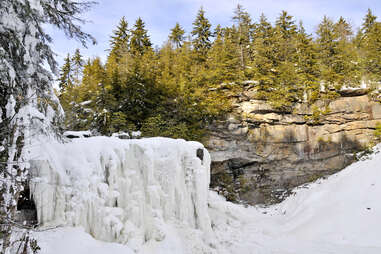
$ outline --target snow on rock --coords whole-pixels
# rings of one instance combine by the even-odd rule
[[[111,137],[114,137],[122,139],[130,139],[130,135],[126,132],[120,132],[116,133],[112,133]]]
[[[91,137],[91,135],[92,135],[90,131],[65,131],[63,134],[64,137],[69,138],[84,138]]]
[[[210,159],[209,154],[200,143],[162,138],[155,138],[136,140],[125,140],[103,137],[94,137],[86,139],[75,139],[66,144],[54,143],[44,143],[33,151],[35,156],[39,156],[39,160],[32,163],[34,179],[30,187],[36,205],[39,223],[44,227],[62,225],[66,226],[81,227],[96,239],[105,241],[125,244],[133,250],[139,250],[144,243],[149,250],[159,242],[177,251],[172,253],[213,253],[213,237],[207,204],[210,168]],[[200,149],[204,151],[202,160],[196,155]],[[194,243],[194,248],[184,247]]]
[[[132,133],[131,131],[131,135],[133,138],[137,138],[140,137],[142,133],[140,132],[142,131],[133,131]]]

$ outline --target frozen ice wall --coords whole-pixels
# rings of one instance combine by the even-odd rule
[[[202,234],[201,238],[208,239],[212,233],[207,203],[210,169],[210,157],[208,152],[200,143],[162,138],[156,138],[136,140],[122,140],[115,138],[96,137],[76,139],[67,144],[49,143],[41,145],[33,153],[39,158],[31,164],[35,178],[31,184],[31,190],[37,209],[39,223],[45,226],[63,225],[68,226],[81,226],[96,239],[124,243],[137,248],[146,242],[152,240],[161,241],[165,239],[168,232],[168,224],[184,228],[190,228]]]

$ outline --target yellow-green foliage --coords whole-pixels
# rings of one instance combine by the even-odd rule
[[[325,106],[323,110],[321,110],[318,106],[314,105],[312,107],[312,115],[310,116],[305,116],[305,119],[311,123],[311,124],[316,125],[321,123],[322,117],[323,117],[331,112],[331,111],[328,106]]]
[[[379,142],[381,139],[381,123],[379,122],[377,122],[376,127],[374,133],[374,135]]]
[[[103,134],[110,134],[115,131],[128,131],[131,125],[143,130],[146,135],[162,135],[201,140],[206,126],[212,121],[232,110],[231,101],[243,92],[244,86],[242,81],[251,80],[250,86],[258,92],[252,97],[266,100],[276,109],[291,112],[296,102],[306,102],[311,105],[318,100],[331,100],[339,96],[338,92],[343,85],[357,85],[362,75],[370,82],[380,81],[380,55],[379,53],[381,24],[371,17],[372,22],[364,23],[359,33],[354,41],[350,25],[342,18],[335,21],[325,17],[319,25],[316,37],[306,33],[302,25],[297,25],[294,17],[283,11],[272,25],[263,14],[257,21],[253,21],[243,7],[239,6],[234,12],[234,25],[227,27],[216,26],[215,31],[211,31],[211,24],[202,8],[198,13],[189,37],[179,23],[172,29],[167,42],[160,48],[154,49],[144,23],[140,17],[131,27],[123,17],[111,38],[109,55],[104,65],[99,58],[87,61],[83,66],[79,50],[75,51],[74,58],[66,57],[59,81],[61,103],[66,113],[66,128],[75,130],[94,129]],[[312,115],[305,118],[312,124],[319,124],[323,116],[329,113],[328,107],[322,110],[313,105]],[[325,91],[321,91],[320,83],[324,83]],[[370,11],[367,16],[373,17]]]

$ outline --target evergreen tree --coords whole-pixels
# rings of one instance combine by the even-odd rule
[[[321,78],[324,83],[326,88],[330,85],[335,83],[337,79],[336,74],[334,71],[335,57],[338,51],[337,46],[338,48],[337,41],[337,34],[335,33],[335,29],[333,21],[326,16],[324,16],[323,21],[318,25],[317,36],[318,36],[317,41],[319,49],[319,57],[321,65]]]
[[[193,37],[192,44],[197,56],[197,60],[202,62],[206,60],[206,55],[212,44],[211,40],[212,34],[211,29],[211,25],[209,21],[205,16],[205,11],[201,7],[194,22],[193,23],[193,29],[191,33]]]
[[[74,95],[79,94],[79,98],[75,102],[75,108],[72,109],[81,121],[75,121],[74,119],[68,124],[72,125],[72,129],[79,130],[95,129],[102,133],[107,130],[108,121],[109,116],[104,114],[110,111],[109,108],[113,105],[113,101],[109,99],[109,94],[106,88],[106,81],[105,83],[106,76],[104,67],[101,62],[102,61],[98,57],[90,61],[90,59],[84,67],[82,83],[77,92],[76,90]]]
[[[343,17],[341,16],[335,25],[335,31],[338,37],[338,40],[344,42],[349,42],[351,39],[352,34],[353,36],[353,32],[351,27]]]
[[[268,99],[270,95],[272,89],[274,89],[275,69],[275,64],[274,51],[276,50],[276,46],[274,41],[275,35],[274,29],[268,21],[264,14],[261,14],[259,22],[255,30],[255,34],[253,43],[254,53],[254,59],[252,64],[253,72],[253,77],[258,83],[257,87],[258,93],[258,98],[263,99]]]
[[[252,34],[253,25],[250,16],[244,9],[241,5],[238,4],[234,12],[233,21],[236,23],[238,31],[237,41],[240,57],[240,63],[242,70],[244,70],[246,65],[246,63],[251,57],[250,45]]]
[[[282,11],[282,12],[276,21],[275,32],[275,36],[276,36],[275,40],[278,45],[278,53],[277,55],[278,61],[284,61],[292,63],[295,57],[295,50],[296,34],[297,26],[296,26],[292,16],[287,13],[286,11]]]
[[[296,44],[297,58],[296,65],[297,63],[296,74],[298,75],[298,79],[297,83],[300,85],[301,89],[299,90],[298,97],[303,99],[307,102],[312,103],[316,101],[320,96],[320,75],[318,61],[318,54],[316,46],[313,41],[312,37],[306,33],[304,28],[302,22],[300,22],[299,27],[297,34]],[[303,91],[303,94],[299,93]]]
[[[145,30],[145,25],[142,19],[138,18],[131,33],[130,47],[130,51],[132,55],[137,56],[141,56],[146,52],[152,50],[152,44],[149,37],[146,28]]]
[[[59,81],[58,86],[59,84],[60,92],[61,94],[65,92],[68,88],[69,87],[73,85],[73,75],[72,64],[72,60],[69,53],[68,54],[64,59],[64,63],[60,71],[60,75],[58,81]]]
[[[287,12],[283,10],[278,18],[277,17],[276,24],[277,32],[280,33],[281,37],[285,39],[289,39],[293,37],[295,35],[297,28],[297,26],[296,26],[292,16],[287,13]]]
[[[362,52],[362,57],[363,75],[365,80],[373,84],[381,82],[381,57],[380,53],[381,45],[381,22],[375,22],[367,33],[361,48]]]
[[[83,32],[76,22],[82,20],[78,17],[84,9],[90,8],[90,3],[83,1],[58,0],[54,1],[46,0],[35,1],[25,0],[1,0],[0,5],[0,109],[2,113],[0,117],[0,143],[2,147],[0,151],[0,216],[2,244],[1,254],[15,253],[19,250],[26,254],[37,252],[39,248],[35,240],[30,236],[29,231],[17,231],[23,234],[21,239],[11,236],[15,226],[23,228],[23,225],[18,225],[14,222],[18,198],[28,180],[29,172],[26,161],[30,159],[28,155],[28,146],[32,144],[32,137],[40,134],[54,135],[55,125],[60,117],[58,113],[52,117],[53,108],[61,108],[52,89],[52,77],[48,70],[43,67],[46,62],[54,72],[57,68],[50,45],[50,36],[44,32],[44,26],[51,25],[62,30],[70,37],[75,37],[84,44],[91,36]],[[36,116],[34,112],[39,112]],[[45,115],[45,119],[40,118]]]
[[[72,74],[74,78],[73,83],[78,86],[80,83],[82,70],[83,68],[84,62],[82,58],[82,56],[79,49],[77,48],[75,51],[75,52],[72,59],[71,64],[73,74]]]
[[[180,48],[181,47],[184,40],[184,36],[185,32],[181,26],[180,27],[179,23],[176,23],[175,27],[172,30],[171,28],[171,32],[169,36],[169,40],[178,48]]]
[[[239,82],[243,77],[243,72],[241,67],[241,63],[242,58],[241,51],[237,51],[236,45],[238,33],[237,33],[235,28],[228,28],[222,29],[218,25],[215,32],[216,38],[211,49],[209,50],[207,63],[209,75],[208,79],[211,87],[218,85],[222,82],[226,82],[228,83],[235,82]]]
[[[377,17],[373,15],[373,14],[370,8],[369,10],[368,8],[367,12],[366,17],[365,15],[364,21],[361,28],[362,33],[365,34],[369,33],[376,21]]]
[[[120,21],[116,29],[116,30],[113,31],[113,35],[111,36],[110,45],[111,48],[109,57],[115,57],[116,62],[118,62],[119,58],[123,55],[122,54],[127,52],[128,50],[130,36],[130,32],[128,28],[128,24],[124,16],[123,16]]]
[[[337,72],[336,63],[339,50],[338,47],[338,35],[335,30],[335,25],[333,21],[326,16],[325,15],[322,21],[319,25],[317,32],[317,41],[319,49],[320,54],[319,55],[321,67],[321,77],[326,89],[330,89],[334,85],[339,86],[338,80],[340,79]]]
[[[275,86],[277,89],[272,93],[273,103],[280,107],[286,107],[291,106],[291,103],[300,99],[302,93],[302,89],[297,79],[296,67],[297,63],[296,49],[297,37],[297,26],[296,26],[292,16],[285,11],[282,11],[279,17],[277,18],[275,27],[274,38],[276,50],[273,51],[275,75]]]
[[[350,40],[350,36],[352,33],[350,26],[342,17],[335,23],[325,16],[319,26],[317,32],[318,36],[317,41],[320,53],[321,77],[327,90],[335,88],[336,90],[340,89],[343,85],[352,86],[359,84],[359,66],[357,63],[357,56],[351,41]]]
[[[159,65],[159,74],[157,78],[158,83],[166,87],[166,88],[170,94],[174,94],[178,88],[177,83],[175,78],[176,74],[174,71],[176,52],[172,47],[171,43],[167,42],[161,49],[159,53],[160,62]]]
[[[106,75],[107,76],[103,82],[104,89],[107,93],[109,102],[113,105],[109,105],[113,112],[118,111],[117,106],[117,101],[121,100],[122,96],[122,80],[120,68],[120,64],[121,58],[127,54],[129,50],[130,36],[130,32],[128,28],[128,24],[124,17],[122,17],[116,29],[114,30],[110,40],[110,53],[107,58],[105,69]]]

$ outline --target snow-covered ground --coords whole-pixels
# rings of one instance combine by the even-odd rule
[[[134,253],[191,254],[211,253],[226,254],[326,254],[331,253],[356,254],[381,254],[381,153],[372,155],[370,159],[358,162],[325,180],[321,180],[304,188],[299,188],[296,193],[280,204],[265,208],[240,206],[228,202],[207,188],[209,181],[209,155],[200,143],[159,138],[136,140],[125,140],[98,137],[75,140],[68,144],[46,144],[35,150],[36,154],[44,152],[40,162],[44,169],[33,191],[39,211],[39,218],[45,226],[64,225],[55,229],[35,234],[41,247],[41,254],[101,254],[105,253],[122,254]],[[203,156],[197,156],[197,149],[203,149]],[[46,186],[55,181],[54,188]]]
[[[306,188],[300,188],[296,190],[296,194],[288,198],[280,204],[265,208],[245,208],[225,202],[214,193],[210,201],[210,215],[220,242],[226,242],[230,253],[248,253],[301,254],[305,253],[316,254],[340,253],[347,254],[372,254],[381,253],[381,153],[373,154],[370,159],[358,162],[325,180],[320,180],[310,185]]]

